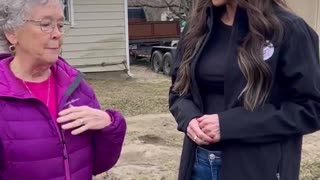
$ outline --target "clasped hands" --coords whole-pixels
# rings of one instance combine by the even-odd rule
[[[219,142],[221,138],[220,133],[220,127],[219,118],[217,114],[212,114],[214,115],[204,115],[201,117],[192,119],[189,124],[187,128],[187,134],[189,138],[193,140],[196,144],[201,145],[206,145],[215,143]]]

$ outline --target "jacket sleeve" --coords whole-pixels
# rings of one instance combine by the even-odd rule
[[[107,112],[111,118],[111,124],[108,126],[101,130],[93,131],[93,139],[94,159],[93,176],[104,172],[112,168],[116,163],[119,159],[123,144],[126,131],[126,123],[124,118],[119,111],[111,110],[106,110],[106,114]],[[101,109],[98,100],[93,92],[93,98],[92,107],[97,109]]]
[[[178,94],[172,91],[172,89],[177,77],[178,70],[182,60],[183,49],[182,44],[183,44],[182,37],[180,37],[179,43],[177,48],[175,60],[174,67],[172,75],[172,84],[169,91],[169,109],[172,114],[174,117],[178,125],[178,130],[183,132],[186,133],[189,122],[196,117],[198,117],[202,116],[202,114],[198,107],[194,104],[193,99],[191,93],[181,96]],[[185,30],[187,29],[186,27]]]
[[[125,135],[126,129],[126,125],[125,121],[123,117],[119,112],[112,110],[105,111],[110,115],[112,121],[111,125],[100,131],[95,132],[93,139],[94,149],[94,170],[93,174],[96,175],[106,171],[113,167],[119,159]]]
[[[258,108],[253,112],[248,112],[242,107],[237,107],[218,114],[220,120],[221,140],[236,140],[251,143],[258,143],[280,141],[289,136],[302,135],[314,132],[320,129],[320,86],[319,51],[319,42],[317,34],[301,19],[296,19],[289,27],[289,31],[288,38],[285,38],[283,47],[280,53],[279,60],[281,64],[277,78],[281,78],[281,81],[286,88],[289,95],[289,100],[282,103],[280,107],[276,107],[270,103]]]

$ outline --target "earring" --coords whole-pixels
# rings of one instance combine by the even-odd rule
[[[14,53],[16,49],[15,45],[10,45],[9,47],[9,51],[13,53]]]

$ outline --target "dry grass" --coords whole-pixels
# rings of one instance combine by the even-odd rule
[[[169,84],[166,82],[161,82],[152,84],[144,83],[138,83],[134,81],[116,81],[112,80],[104,81],[99,80],[99,81],[90,82],[97,91],[97,96],[99,99],[103,108],[108,108],[119,109],[124,115],[128,116],[132,116],[142,114],[150,114],[168,112],[167,93]]]
[[[106,74],[105,80],[88,79],[89,84],[91,84],[94,89],[101,104],[102,108],[111,108],[121,110],[122,113],[127,116],[131,116],[143,114],[152,114],[168,112],[168,91],[171,83],[170,78],[163,75],[157,74],[153,74],[150,69],[146,65],[141,67],[132,67],[134,78],[130,78],[122,76],[121,77],[109,74]]]
[[[301,170],[301,176],[302,180],[320,180],[320,157],[317,158],[317,159],[306,161],[302,163]]]

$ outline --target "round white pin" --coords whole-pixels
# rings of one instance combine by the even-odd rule
[[[274,51],[274,46],[271,42],[267,40],[266,43],[266,45],[263,49],[263,60],[265,61],[269,59],[273,56],[275,49]]]

